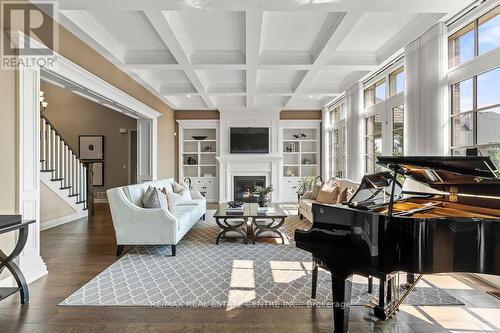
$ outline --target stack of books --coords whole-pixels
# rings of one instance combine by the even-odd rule
[[[233,208],[229,207],[226,210],[226,214],[231,215],[243,215],[243,207],[237,207]]]

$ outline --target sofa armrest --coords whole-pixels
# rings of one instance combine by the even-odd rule
[[[301,199],[313,199],[313,192],[311,191],[307,191],[305,192],[304,192],[300,198]]]
[[[192,200],[193,199],[205,199],[205,198],[200,192],[195,190],[191,190],[190,192]]]
[[[120,188],[108,190],[108,198],[117,241],[117,244],[123,245],[140,244],[175,244],[177,240],[178,221],[172,213],[165,209],[156,208],[152,209],[139,207],[130,202],[125,196]]]

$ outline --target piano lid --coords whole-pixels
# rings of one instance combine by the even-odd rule
[[[489,157],[485,156],[409,156],[405,157],[381,156],[376,163],[394,171],[399,168],[399,172],[418,181],[429,184],[443,184],[466,183],[477,182],[490,179],[493,180],[497,179],[498,170]]]

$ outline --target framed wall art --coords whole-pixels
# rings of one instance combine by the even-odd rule
[[[104,160],[104,136],[100,135],[79,135],[79,158],[82,160]]]

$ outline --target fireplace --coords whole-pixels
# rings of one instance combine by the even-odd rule
[[[234,201],[251,202],[257,202],[257,196],[254,195],[253,192],[255,186],[266,186],[266,176],[234,176]]]

